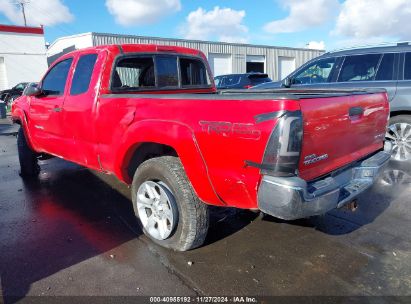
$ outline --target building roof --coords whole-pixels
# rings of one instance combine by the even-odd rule
[[[68,36],[65,36],[58,38],[50,45],[50,49],[59,41],[83,36],[87,35],[96,36],[104,36],[120,38],[129,38],[149,40],[157,40],[183,42],[200,43],[213,44],[226,45],[248,47],[266,48],[273,49],[281,49],[297,51],[314,52],[325,53],[325,50],[292,47],[280,46],[268,45],[248,44],[244,43],[224,42],[217,41],[195,40],[191,39],[171,38],[158,37],[148,36],[144,36],[125,34],[102,33],[100,32],[88,32],[84,33],[76,34]]]
[[[43,27],[28,27],[24,26],[6,25],[0,24],[0,32],[16,33],[33,34],[44,35],[44,31]]]

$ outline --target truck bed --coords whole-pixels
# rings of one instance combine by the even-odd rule
[[[167,99],[191,99],[224,100],[266,100],[281,99],[296,100],[318,98],[323,98],[338,97],[358,95],[366,95],[386,92],[385,89],[334,89],[269,89],[251,90],[247,89],[233,90],[223,90],[216,93],[181,93],[173,94],[167,93],[161,94],[133,93],[124,93],[106,94],[101,97],[116,98],[144,98]]]

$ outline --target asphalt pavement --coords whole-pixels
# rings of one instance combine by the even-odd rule
[[[3,127],[0,121],[0,301],[13,302],[33,296],[79,296],[171,295],[336,296],[411,296],[411,164],[392,162],[372,189],[360,197],[358,211],[335,210],[323,216],[288,222],[242,210],[212,208],[212,223],[206,243],[201,248],[183,253],[169,251],[153,244],[143,235],[134,217],[130,200],[130,189],[113,177],[98,173],[59,159],[52,159],[40,162],[42,170],[38,179],[27,182],[20,178],[15,135],[16,127]],[[377,298],[384,302],[391,298]]]
[[[8,118],[0,118],[0,135],[13,135],[17,134],[19,125],[15,124],[12,124],[12,122],[9,116],[6,117]]]

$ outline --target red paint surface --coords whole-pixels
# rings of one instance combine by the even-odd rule
[[[311,180],[338,168],[342,167],[375,151],[382,148],[383,142],[380,135],[384,138],[387,124],[387,118],[389,114],[389,107],[387,101],[385,92],[380,94],[360,95],[354,95],[350,97],[342,97],[311,99],[305,99],[300,102],[304,120],[304,133],[302,155],[300,159],[300,176],[307,180]],[[324,160],[308,165],[303,165],[304,157],[312,154],[320,155],[328,154],[328,159]],[[360,107],[364,108],[364,114],[360,116],[350,118],[348,114],[351,107]]]
[[[9,32],[16,33],[35,34],[44,35],[44,31],[43,27],[26,27],[22,26],[6,25],[0,25],[0,32]]]
[[[304,119],[304,134],[302,158],[307,155],[329,153],[329,159],[306,167],[300,162],[300,175],[309,180],[353,161],[382,147],[382,139],[374,139],[374,135],[383,132],[388,114],[387,98],[385,94],[364,95],[349,97],[309,99],[301,100],[271,100],[211,99],[209,94],[200,95],[202,99],[179,99],[155,98],[155,93],[183,93],[178,90],[147,93],[146,98],[135,98],[101,95],[110,94],[109,83],[114,59],[120,52],[120,47],[112,45],[96,47],[73,52],[65,55],[56,62],[73,56],[73,62],[67,81],[66,92],[62,97],[52,98],[23,97],[13,104],[13,120],[19,120],[24,127],[31,146],[37,151],[52,154],[96,170],[100,170],[114,174],[122,181],[130,183],[131,179],[126,170],[132,154],[142,143],[149,142],[159,143],[173,147],[180,158],[189,179],[200,199],[208,204],[233,206],[241,208],[257,208],[257,190],[261,177],[259,170],[245,165],[245,160],[261,163],[266,145],[277,120],[270,120],[256,124],[255,115],[282,110],[302,110]],[[74,68],[79,56],[86,53],[98,53],[98,58],[88,92],[74,97],[68,95]],[[206,58],[200,51],[180,47],[145,45],[122,45],[122,52],[171,52]],[[368,114],[353,121],[349,120],[348,107],[362,105]],[[187,93],[215,93],[215,87],[208,89],[183,91]],[[52,110],[56,107],[62,107],[61,113]],[[45,126],[39,130],[38,125]]]

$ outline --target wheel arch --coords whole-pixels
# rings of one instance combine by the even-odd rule
[[[126,173],[130,180],[132,179],[134,174],[136,170],[140,164],[147,160],[155,157],[166,156],[173,156],[178,157],[176,150],[172,147],[164,144],[153,142],[143,142],[141,143],[137,143],[129,148],[128,154],[130,154],[129,161],[124,167],[127,171]]]
[[[171,121],[162,121],[151,120],[147,121],[142,121],[132,124],[124,134],[116,158],[114,171],[119,178],[128,184],[131,184],[134,173],[138,166],[146,160],[154,157],[167,156],[172,156],[179,157],[189,181],[198,197],[205,203],[215,205],[224,205],[215,190],[209,177],[207,165],[203,157],[194,134],[190,127],[182,123]]]
[[[13,111],[13,113],[11,118],[13,122],[13,123],[18,124],[22,128],[25,135],[28,146],[34,151],[36,151],[32,142],[32,140],[28,127],[27,115],[23,109],[18,108]]]

